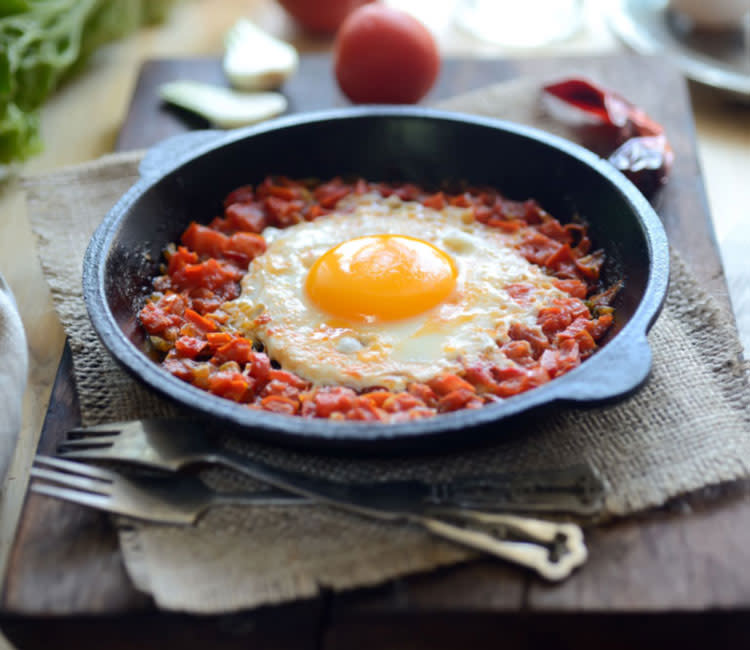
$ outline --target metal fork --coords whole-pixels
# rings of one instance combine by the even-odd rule
[[[299,493],[291,484],[296,485],[306,478],[298,473],[286,472],[225,448],[200,425],[191,420],[174,418],[118,422],[70,430],[57,452],[58,456],[79,460],[105,460],[122,461],[173,472],[198,464],[221,465],[284,489]],[[545,470],[520,474],[499,474],[459,477],[448,480],[429,483],[417,481],[382,481],[377,484],[380,489],[391,489],[396,497],[419,498],[434,509],[457,509],[477,511],[572,513],[582,517],[595,516],[600,512],[604,497],[604,485],[589,465],[578,465],[556,470]],[[337,490],[351,489],[352,484],[309,478],[304,485],[311,490],[332,486]]]
[[[165,476],[124,476],[116,472],[82,463],[37,454],[30,472],[32,477],[39,480],[32,483],[31,489],[35,492],[115,513],[155,522],[173,524],[193,524],[210,507],[220,505],[293,505],[308,504],[312,501],[280,490],[262,490],[254,492],[235,492],[229,493],[215,492],[198,478],[190,475],[176,474]]]
[[[34,479],[52,481],[55,485],[35,481],[31,487],[32,491],[104,510],[160,523],[191,524],[210,506],[221,504],[270,503],[274,497],[263,493],[214,493],[199,480],[184,476],[127,478],[108,470],[78,462],[38,455],[30,473]],[[323,501],[354,512],[391,521],[405,520],[418,525],[440,538],[487,553],[533,570],[548,580],[562,580],[584,562],[587,554],[580,528],[571,524],[561,524],[507,515],[480,513],[476,521],[492,526],[500,522],[507,527],[501,531],[487,531],[454,524],[450,521],[402,511],[386,512],[323,499]],[[509,529],[524,531],[537,542],[504,539]],[[289,504],[290,500],[281,496],[278,503]]]
[[[74,430],[70,434],[88,436],[77,440],[69,438],[63,446],[62,454],[70,458],[119,460],[174,471],[196,463],[222,464],[270,485],[356,514],[392,521],[410,521],[443,538],[493,554],[532,568],[549,579],[556,580],[565,577],[587,557],[581,529],[575,524],[544,521],[509,514],[468,509],[458,501],[430,503],[431,492],[425,495],[420,491],[431,486],[413,481],[393,482],[384,486],[344,483],[312,477],[274,467],[219,446],[196,421],[173,418],[120,422]]]

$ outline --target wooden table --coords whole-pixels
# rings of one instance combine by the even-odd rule
[[[710,505],[681,501],[672,508],[594,531],[588,539],[593,553],[585,571],[562,587],[551,588],[499,564],[482,562],[392,583],[382,588],[338,596],[326,594],[313,601],[249,613],[204,619],[153,613],[147,600],[131,590],[98,594],[103,606],[96,621],[69,616],[34,627],[28,617],[5,617],[4,627],[23,648],[57,637],[84,649],[107,639],[106,647],[165,647],[165,638],[182,647],[246,647],[253,642],[262,647],[453,647],[460,644],[495,648],[500,641],[525,648],[561,637],[594,647],[628,647],[671,629],[688,639],[741,640],[748,631],[741,613],[750,602],[749,560],[742,533],[750,527],[750,509],[743,485],[736,485]],[[60,92],[46,108],[42,123],[48,151],[28,166],[38,172],[93,157],[112,149],[128,106],[139,60],[160,55],[215,54],[220,51],[220,34],[242,13],[253,15],[264,27],[294,41],[305,51],[327,49],[328,43],[299,38],[281,12],[270,2],[201,2],[180,5],[169,24],[101,51],[86,74]],[[32,352],[30,385],[26,395],[24,433],[0,507],[0,567],[9,550],[25,490],[27,476],[64,340],[38,268],[18,186],[10,185],[0,196],[0,212],[7,218],[0,226],[0,267],[18,297]],[[737,213],[737,205],[748,205],[748,186],[740,182],[741,170],[750,168],[750,133],[747,109],[724,103],[701,89],[693,89],[698,141],[712,214],[724,217]],[[673,241],[685,253],[701,278],[726,297],[726,287],[706,216],[690,221],[687,215],[703,208],[689,201],[666,223]],[[566,53],[619,49],[601,28],[601,17],[590,9],[588,31],[577,40],[561,49]],[[432,22],[446,55],[499,53]],[[748,232],[735,219],[714,220],[720,243],[736,241]],[[123,574],[112,535],[102,557],[102,570]],[[52,412],[46,429],[61,431],[72,411]],[[90,119],[71,122],[69,116],[97,107]],[[683,614],[707,608],[727,611],[698,616]],[[701,193],[700,180],[696,175],[685,190]],[[67,403],[73,395],[56,394],[55,403]],[[633,612],[659,612],[659,616],[631,617]],[[678,137],[693,140],[688,123]],[[733,279],[733,259],[724,259]],[[101,520],[90,513],[92,526]]]

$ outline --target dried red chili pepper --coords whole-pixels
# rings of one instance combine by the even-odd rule
[[[664,135],[655,135],[630,138],[613,152],[608,158],[611,163],[622,172],[646,195],[653,193],[665,180],[673,161],[673,152]]]
[[[661,125],[648,116],[645,112],[617,93],[601,87],[585,79],[573,78],[543,86],[543,91],[593,118],[603,125],[613,127],[614,140],[611,144],[613,151],[609,156],[610,162],[632,180],[644,194],[649,194],[665,182],[673,163],[674,155]]]

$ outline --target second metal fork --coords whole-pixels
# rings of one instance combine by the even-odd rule
[[[163,420],[137,420],[73,429],[58,450],[58,456],[78,460],[110,460],[136,463],[142,466],[174,472],[200,463],[221,465],[279,488],[310,497],[323,488],[346,497],[353,484],[316,478],[270,466],[222,446],[197,423],[186,419]],[[442,508],[510,512],[533,512],[572,513],[584,517],[595,516],[602,508],[604,489],[599,477],[585,464],[557,470],[461,477],[427,484],[417,481],[388,481],[377,483],[402,498],[421,496],[424,503],[434,510]]]
[[[173,524],[193,524],[210,507],[221,505],[294,505],[310,504],[311,500],[279,490],[261,490],[254,492],[235,492],[229,493],[215,492],[198,478],[190,475],[176,474],[165,476],[126,476],[103,468],[53,457],[37,455],[30,473],[36,480],[31,487],[32,491],[84,505],[153,522]]]

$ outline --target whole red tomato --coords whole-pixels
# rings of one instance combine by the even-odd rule
[[[437,78],[440,67],[439,51],[432,35],[416,18],[402,11],[380,4],[368,4],[352,12],[342,24],[337,34],[334,46],[334,70],[340,88],[351,101],[357,103],[416,103],[430,90]]]
[[[374,0],[278,0],[285,10],[304,28],[309,31],[325,34],[334,34],[345,18],[356,8]]]

